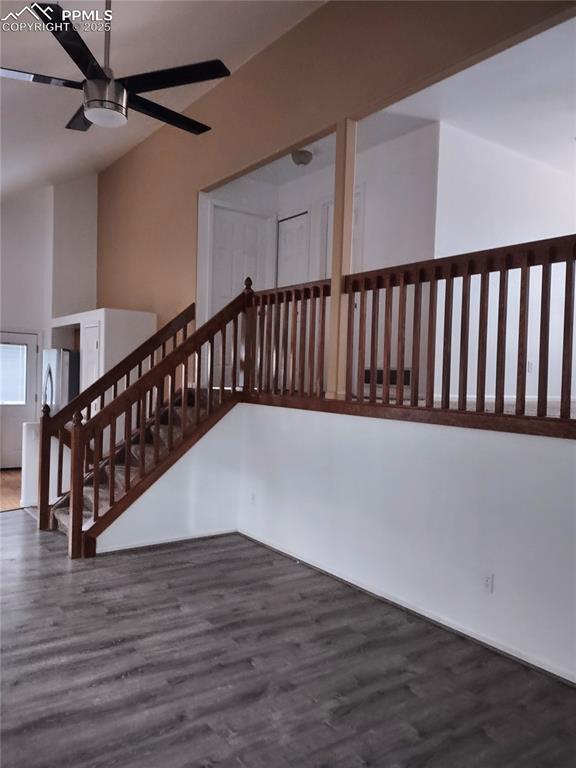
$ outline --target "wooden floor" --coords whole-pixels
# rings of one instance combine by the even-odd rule
[[[21,469],[7,469],[5,470],[0,470],[0,512],[13,509],[20,508],[21,486]]]
[[[2,625],[3,743],[2,765],[8,768],[321,768],[573,768],[576,764],[576,690],[570,687],[366,595],[236,535],[99,557],[90,561],[69,561],[65,556],[65,539],[60,534],[36,531],[33,519],[22,511],[0,515],[3,607]]]

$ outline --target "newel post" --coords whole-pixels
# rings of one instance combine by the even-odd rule
[[[256,341],[256,309],[251,277],[247,277],[245,281],[245,288],[244,293],[246,301],[245,306],[245,319],[241,349],[241,368],[243,375],[243,390],[245,394],[250,394],[253,387],[254,364]]]
[[[50,408],[48,404],[44,404],[42,408],[42,415],[40,420],[39,439],[38,490],[38,525],[41,530],[49,530],[51,525],[50,516],[50,506],[49,502],[50,490],[50,470],[51,448],[51,441]]]
[[[79,558],[82,554],[82,532],[84,497],[83,499],[84,479],[84,428],[82,424],[82,412],[76,412],[73,417],[73,424],[71,434],[71,485],[70,508],[68,539],[68,550],[70,558]]]

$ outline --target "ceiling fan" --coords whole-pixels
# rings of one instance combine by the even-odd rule
[[[64,20],[61,6],[51,3],[34,3],[34,8],[42,13],[51,25],[51,32],[85,76],[85,81],[75,81],[0,67],[0,76],[8,78],[54,85],[83,91],[83,103],[67,124],[66,128],[79,131],[86,131],[94,124],[105,127],[114,127],[126,125],[129,108],[178,128],[197,134],[210,130],[210,127],[138,95],[145,92],[222,78],[231,74],[221,60],[212,60],[115,79],[109,65],[110,43],[110,33],[109,26],[105,34],[104,66],[100,65],[85,43],[69,21]],[[110,10],[111,0],[106,0],[106,9]]]

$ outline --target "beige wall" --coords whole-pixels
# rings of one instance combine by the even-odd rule
[[[212,126],[213,130],[199,138],[170,127],[162,128],[103,172],[99,181],[98,305],[156,311],[163,323],[195,298],[198,191],[214,185],[285,152],[289,148],[333,128],[344,117],[360,118],[574,14],[575,2],[329,2],[192,105],[190,115]]]

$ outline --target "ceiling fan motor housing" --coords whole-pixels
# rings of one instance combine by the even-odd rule
[[[126,124],[128,111],[127,102],[127,91],[121,83],[113,79],[107,80],[96,79],[85,81],[83,86],[84,96],[84,112],[87,119],[96,124],[108,127],[120,126]]]

